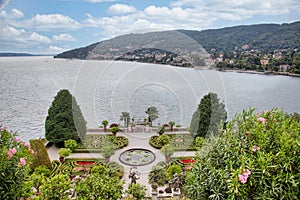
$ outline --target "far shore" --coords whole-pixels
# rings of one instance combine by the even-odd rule
[[[215,70],[223,72],[227,72],[244,73],[252,74],[269,75],[279,75],[295,77],[300,77],[300,74],[296,74],[287,72],[274,72],[272,71],[262,72],[250,70],[235,70],[233,69],[219,70],[215,68],[211,68],[214,70]]]

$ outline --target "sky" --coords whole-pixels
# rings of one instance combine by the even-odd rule
[[[214,29],[239,25],[245,25],[265,23],[274,23],[279,24],[300,21],[300,0],[0,0],[0,52],[10,52],[48,54],[56,54],[64,51],[89,45],[90,44],[125,34],[134,33],[141,33],[153,31],[185,29],[196,30]]]

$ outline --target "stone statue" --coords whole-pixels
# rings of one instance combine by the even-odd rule
[[[179,177],[177,173],[176,172],[173,176],[173,178],[170,183],[171,187],[175,189],[174,190],[176,193],[180,187],[180,182]]]
[[[131,169],[130,167],[129,179],[131,179],[131,183],[129,184],[136,184],[138,179],[139,179],[139,175],[136,167],[132,167]],[[134,169],[136,170],[133,170]]]

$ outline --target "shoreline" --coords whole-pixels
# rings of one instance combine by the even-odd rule
[[[248,70],[235,70],[231,69],[227,70],[223,70],[213,69],[214,70],[222,72],[226,72],[243,73],[251,74],[268,75],[275,75],[288,76],[293,77],[300,78],[300,74],[296,74],[287,72],[263,72]]]

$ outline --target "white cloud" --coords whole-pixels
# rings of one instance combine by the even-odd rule
[[[17,9],[11,9],[11,10],[8,14],[6,11],[2,10],[0,13],[0,17],[7,19],[15,19],[22,18],[24,16],[23,12]]]
[[[77,41],[76,40],[72,35],[68,34],[61,34],[59,35],[55,35],[51,38],[55,41],[71,41],[69,42],[73,41]]]
[[[114,14],[120,14],[133,13],[137,11],[135,7],[124,4],[113,4],[115,5],[111,5],[108,9],[108,12]]]
[[[51,45],[49,48],[50,49],[52,53],[58,53],[66,51],[66,49],[60,47],[54,46]]]
[[[35,45],[44,44],[50,44],[51,40],[47,37],[39,34],[35,32],[28,32],[23,29],[17,29],[13,27],[9,26],[7,26],[0,29],[0,38],[1,48],[6,48],[13,47],[11,48],[22,47],[31,48],[37,46]]]
[[[80,23],[73,19],[68,16],[67,16],[60,14],[54,14],[42,15],[38,14],[36,15],[30,19],[22,21],[17,21],[16,26],[24,28],[31,29],[39,31],[62,31],[75,30],[80,28]]]

